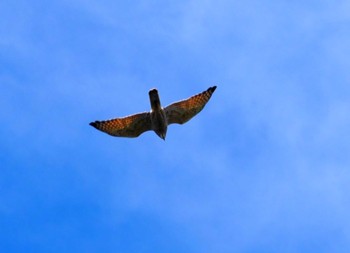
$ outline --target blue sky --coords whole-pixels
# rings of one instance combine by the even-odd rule
[[[58,1],[18,1],[0,1],[0,113],[2,121],[0,134],[0,252],[243,252],[247,253],[298,252],[349,252],[350,248],[350,113],[350,1],[231,1],[227,0],[159,1]],[[163,106],[205,90],[212,85],[219,86],[201,114],[184,125],[171,125],[165,142],[150,131],[135,139],[113,138],[90,127],[89,122],[149,110],[148,89],[158,88]]]

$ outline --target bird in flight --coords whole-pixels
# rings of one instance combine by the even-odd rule
[[[179,124],[183,124],[188,121],[202,110],[211,97],[217,86],[213,86],[202,92],[187,99],[176,102],[169,105],[164,108],[161,105],[157,89],[150,89],[149,94],[151,108],[150,112],[143,112],[121,118],[117,118],[108,120],[91,122],[90,125],[101,131],[113,136],[122,137],[137,137],[147,131],[152,130],[161,138],[165,140],[168,125],[175,123]]]

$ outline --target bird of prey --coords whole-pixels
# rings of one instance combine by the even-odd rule
[[[202,92],[187,99],[176,102],[169,105],[164,108],[161,105],[157,89],[150,89],[149,94],[151,108],[150,112],[144,112],[128,116],[122,118],[118,118],[102,121],[91,122],[90,125],[101,131],[113,136],[122,137],[137,137],[145,131],[153,130],[159,137],[165,140],[168,125],[175,123],[182,124],[188,121],[202,110],[211,97],[217,86],[213,86]]]

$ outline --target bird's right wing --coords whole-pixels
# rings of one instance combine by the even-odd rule
[[[137,137],[141,134],[146,131],[151,130],[151,121],[149,112],[143,112],[145,113],[140,113],[133,115],[128,116],[121,118],[117,118],[109,120],[103,121],[99,121],[91,122],[90,125],[101,131],[113,136],[124,137]]]
[[[193,96],[187,99],[171,104],[164,108],[166,115],[168,123],[169,124],[175,123],[182,124],[188,121],[202,110],[211,97],[217,86],[213,86],[203,92]]]

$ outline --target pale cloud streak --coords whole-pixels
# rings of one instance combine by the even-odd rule
[[[85,226],[92,230],[94,224],[102,235],[113,234],[129,221],[133,234],[146,233],[137,229],[141,222],[134,217],[152,217],[151,226],[163,222],[170,226],[164,230],[177,236],[187,235],[195,252],[240,252],[244,251],[295,252],[312,248],[315,252],[342,252],[336,245],[346,245],[349,238],[348,197],[349,134],[348,70],[349,35],[344,31],[349,20],[347,3],[308,2],[292,3],[212,1],[177,2],[167,7],[151,1],[141,1],[131,4],[108,1],[66,2],[32,8],[16,22],[13,16],[5,15],[8,23],[14,24],[7,35],[2,22],[1,43],[7,48],[0,51],[5,57],[0,78],[6,89],[1,94],[2,112],[6,122],[0,133],[4,140],[0,148],[15,161],[6,160],[9,190],[2,192],[2,198],[13,196],[0,208],[9,218],[18,216],[26,205],[29,211],[34,209],[30,202],[16,202],[16,196],[37,200],[43,207],[37,212],[45,217],[52,207],[63,207],[71,212],[78,198],[83,209],[94,213],[96,224],[72,213],[73,224],[61,217],[73,230]],[[164,105],[202,90],[215,83],[218,88],[203,112],[186,125],[170,127],[166,142],[160,142],[153,133],[147,133],[138,139],[119,139],[102,135],[89,128],[88,123],[95,119],[120,116],[149,109],[147,92],[153,85],[159,88]],[[33,15],[46,8],[51,10],[55,6],[59,11],[52,16]],[[43,220],[29,215],[37,223]],[[85,236],[75,232],[78,239]],[[33,168],[23,169],[28,164]]]

